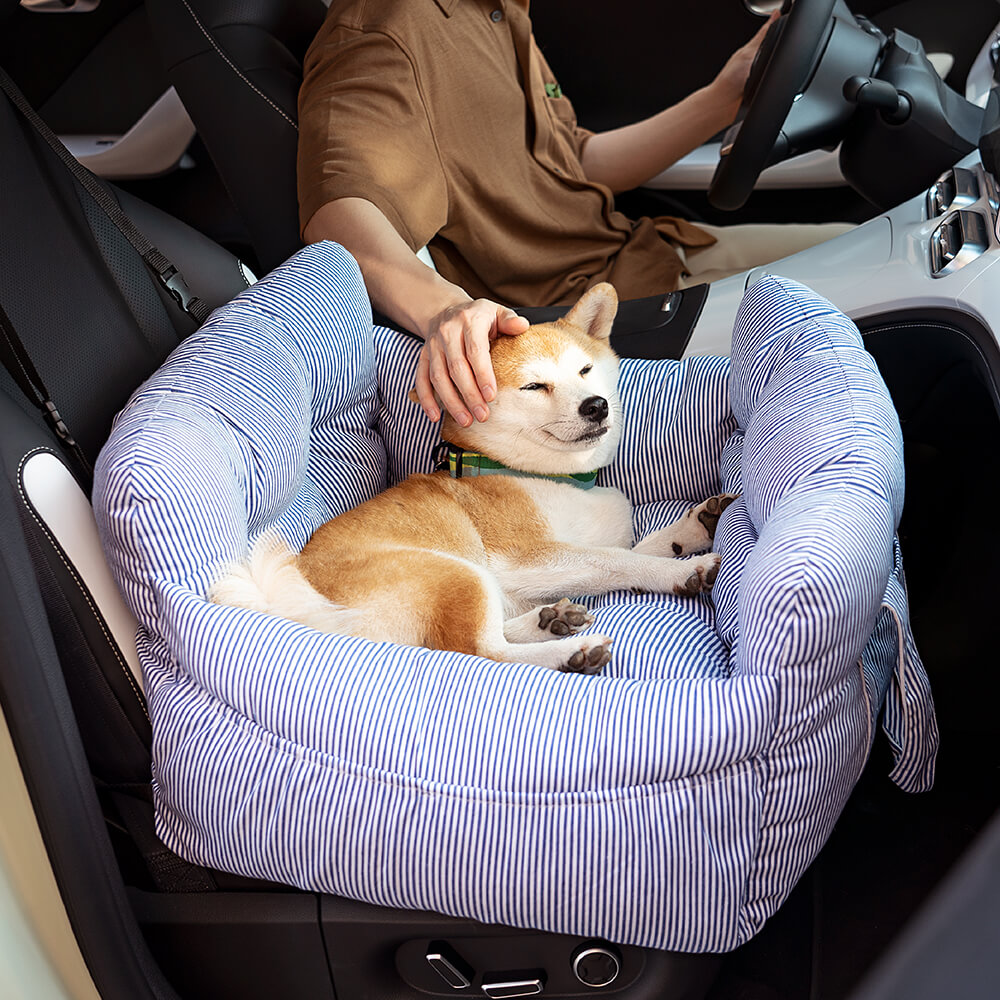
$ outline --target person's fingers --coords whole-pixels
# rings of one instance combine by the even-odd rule
[[[477,300],[442,315],[427,340],[418,360],[415,384],[416,397],[430,420],[440,419],[437,400],[461,426],[469,426],[474,418],[481,422],[489,417],[489,404],[496,396],[496,381],[490,355],[490,344],[498,334],[515,335],[525,332],[529,325],[528,321],[508,308],[486,300]]]
[[[747,42],[730,57],[720,74],[720,78],[730,80],[729,85],[735,87],[738,91],[736,96],[738,100],[743,98],[747,81],[752,67],[766,35],[771,26],[780,13],[775,10],[768,18],[751,39]]]
[[[428,343],[430,350],[429,377],[435,391],[443,406],[462,427],[469,426],[473,419],[452,376],[451,361],[441,341],[433,340]]]
[[[750,44],[755,49],[759,47],[771,26],[780,15],[780,10],[774,10],[768,17],[752,38]]]
[[[528,330],[529,321],[508,308],[495,305],[495,320],[489,327],[482,325],[473,325],[466,332],[466,353],[482,397],[488,403],[496,397],[496,382],[490,355],[490,344],[496,335],[518,335]]]
[[[443,345],[448,377],[467,407],[480,422],[488,418],[489,413],[472,360],[469,355],[471,349],[480,372],[492,380],[492,367],[489,360],[488,349],[490,334],[495,321],[479,307],[466,311],[445,321],[439,328],[440,340]],[[440,391],[440,387],[435,380],[435,387]]]
[[[466,401],[470,403],[478,420],[483,421],[488,417],[489,411],[486,405],[496,397],[496,385],[490,353],[490,328],[483,322],[470,324],[465,331],[464,346],[465,353],[481,402],[473,402],[466,392]]]
[[[429,354],[429,346],[425,344],[419,355],[415,377],[415,390],[418,401],[427,417],[433,422],[437,422],[441,416],[430,379],[429,370],[430,365]]]
[[[516,335],[525,332],[530,325],[528,319],[519,315],[511,309],[505,309],[498,313],[497,328],[497,332],[506,335]]]

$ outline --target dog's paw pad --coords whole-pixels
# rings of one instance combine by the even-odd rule
[[[707,532],[710,538],[714,538],[720,516],[731,503],[738,498],[739,494],[720,494],[709,498],[692,508],[689,513],[697,517]]]
[[[674,593],[679,596],[693,596],[711,590],[716,580],[720,563],[720,557],[713,552],[705,556],[690,560],[691,571],[685,581],[674,588]]]
[[[539,609],[539,628],[544,631],[548,631],[557,636],[568,636],[593,623],[593,617],[584,606],[570,602],[569,598],[563,598],[553,606],[549,606]]]
[[[565,664],[560,668],[560,672],[585,674],[592,675],[599,673],[610,660],[611,656],[610,648],[612,641],[606,637],[598,637],[583,645],[571,655]]]

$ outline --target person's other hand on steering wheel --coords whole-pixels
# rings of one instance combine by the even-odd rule
[[[744,90],[754,59],[769,28],[776,17],[776,12],[763,24],[758,32],[729,58],[712,82],[698,89],[676,104],[644,120],[592,135],[583,147],[580,162],[588,179],[603,184],[616,193],[640,186],[679,160],[733,122],[740,108]]]
[[[744,90],[753,62],[770,27],[779,16],[779,11],[774,11],[752,38],[732,54],[719,72],[710,86],[715,92],[718,100],[731,109],[730,121],[734,120],[738,112],[744,94]]]

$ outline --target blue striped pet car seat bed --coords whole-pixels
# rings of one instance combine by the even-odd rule
[[[723,562],[711,598],[616,593],[590,601],[596,629],[616,637],[612,663],[596,678],[327,634],[280,619],[207,602],[204,595],[222,566],[244,557],[257,535],[274,528],[298,548],[318,525],[414,471],[429,471],[436,430],[407,399],[419,343],[375,326],[357,266],[339,246],[308,247],[212,316],[135,395],[118,418],[98,465],[94,505],[113,572],[140,624],[137,638],[152,725],[157,830],[170,849],[195,863],[375,903],[681,951],[726,951],[749,939],[779,905],[826,839],[868,755],[879,719],[895,751],[894,780],[906,790],[926,789],[932,781],[937,735],[928,683],[911,636],[895,529],[904,497],[900,430],[887,392],[852,323],[822,298],[790,281],[765,277],[747,292],[735,326],[732,358],[700,357],[680,362],[622,361],[625,432],[618,461],[600,476],[632,497],[637,538],[679,516],[692,502],[722,491],[743,495],[724,514],[715,540]]]

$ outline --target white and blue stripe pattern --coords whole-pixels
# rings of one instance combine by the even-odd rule
[[[782,900],[825,839],[867,755],[881,706],[898,757],[893,777],[906,788],[929,786],[937,735],[927,682],[910,634],[894,529],[902,494],[898,426],[855,330],[827,303],[793,283],[767,279],[749,291],[738,320],[733,359],[622,363],[626,432],[619,459],[601,478],[632,496],[641,535],[721,488],[743,490],[721,521],[718,542],[725,558],[712,600],[618,593],[591,600],[599,628],[616,636],[615,657],[605,676],[587,677],[318,633],[293,623],[206,602],[203,595],[219,566],[244,555],[257,533],[276,528],[298,546],[320,522],[428,463],[437,432],[407,400],[418,344],[372,324],[357,266],[338,246],[309,247],[214,315],[135,396],[120,416],[98,464],[95,504],[109,559],[136,616],[151,717],[158,831],[168,845],[191,861],[363,900],[670,949],[719,952],[749,939]]]

